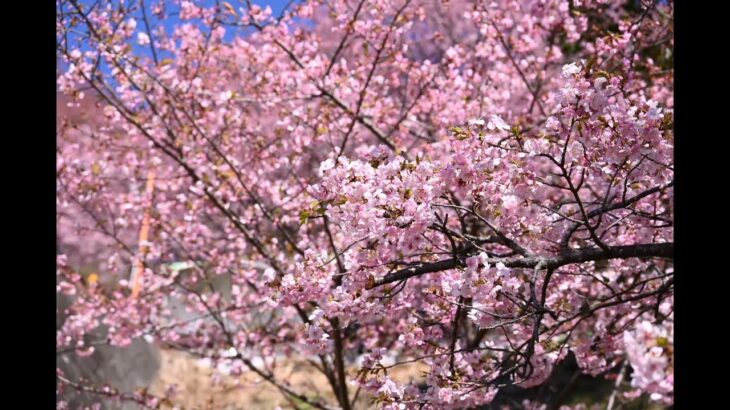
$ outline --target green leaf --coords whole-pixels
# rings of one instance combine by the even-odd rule
[[[190,261],[186,261],[182,262],[174,262],[167,266],[173,271],[180,271],[193,268],[194,267],[194,263]]]
[[[310,216],[310,214],[309,210],[303,210],[305,211],[301,211],[299,217],[300,224],[304,225],[305,224],[307,223]]]
[[[469,133],[468,135],[467,131],[462,128],[457,126],[452,126],[449,130],[457,140],[463,140],[469,138]]]

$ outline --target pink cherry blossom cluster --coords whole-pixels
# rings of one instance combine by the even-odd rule
[[[572,352],[583,373],[613,379],[628,366],[630,376],[615,388],[620,401],[643,395],[666,404],[673,401],[673,2],[563,1],[310,0],[291,3],[281,14],[246,2],[169,1],[123,5],[104,0],[91,5],[74,0],[57,0],[58,57],[65,63],[57,83],[64,96],[57,136],[58,292],[73,299],[57,334],[59,354],[89,355],[101,343],[123,348],[139,337],[198,356],[235,374],[253,372],[290,399],[318,408],[355,409],[360,390],[386,409],[467,408],[491,403],[507,385],[534,387],[548,382],[553,369]],[[292,358],[309,360],[327,378],[335,399],[329,404],[274,378],[273,365]],[[398,380],[388,370],[414,362],[428,369],[414,381]],[[98,390],[60,375],[59,385]],[[164,401],[137,397],[153,409]],[[104,395],[137,400],[124,391]],[[525,408],[542,408],[546,403],[527,402]]]
[[[624,343],[626,347],[626,351],[634,373],[631,381],[631,385],[643,391],[651,392],[651,399],[656,400],[662,400],[670,405],[673,388],[673,357],[672,353],[673,345],[673,327],[671,323],[656,325],[648,321],[643,321],[630,331],[624,331]]]

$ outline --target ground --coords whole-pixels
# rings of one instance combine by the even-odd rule
[[[149,390],[151,394],[162,395],[166,387],[171,384],[178,384],[177,392],[169,409],[176,407],[182,410],[203,409],[229,410],[246,409],[269,410],[278,407],[285,409],[294,408],[272,385],[250,371],[238,378],[223,376],[219,385],[211,386],[212,370],[199,363],[198,359],[185,353],[169,350],[160,350],[160,369]],[[324,375],[305,361],[287,361],[277,367],[275,374],[279,380],[286,380],[297,391],[304,392],[311,397],[322,397],[332,404],[336,402]],[[423,368],[415,364],[395,367],[390,374],[394,380],[404,381],[419,377]],[[370,405],[370,398],[361,392],[355,409],[376,408]],[[356,372],[356,368],[349,369],[353,376]]]

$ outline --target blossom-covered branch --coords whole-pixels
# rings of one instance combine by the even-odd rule
[[[251,2],[145,1],[129,2],[58,0],[57,5],[57,55],[63,66],[57,86],[69,99],[60,116],[57,153],[58,249],[58,291],[74,298],[57,333],[57,351],[85,356],[102,344],[124,349],[141,336],[229,368],[232,377],[251,371],[291,401],[319,408],[356,409],[368,399],[385,409],[466,408],[489,404],[506,385],[539,386],[571,351],[582,372],[597,376],[613,375],[621,363],[632,370],[616,384],[612,404],[645,394],[662,403],[673,402],[673,192],[673,2],[563,1],[310,0],[291,3],[278,15]],[[277,379],[272,369],[281,361],[303,358],[325,377],[332,394],[316,398]],[[416,364],[424,371],[412,380],[398,379],[389,368]],[[130,272],[135,265],[140,289],[136,294]]]

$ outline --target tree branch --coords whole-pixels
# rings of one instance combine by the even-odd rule
[[[673,259],[674,243],[657,243],[655,244],[640,244],[624,246],[610,246],[605,249],[591,248],[572,249],[557,257],[542,257],[538,256],[522,257],[499,258],[491,259],[491,263],[503,263],[506,267],[515,268],[535,268],[540,262],[544,262],[544,267],[552,269],[569,264],[612,259],[622,259],[636,257],[663,257]],[[388,274],[367,288],[370,289],[390,283],[429,273],[444,271],[464,266],[463,261],[452,258],[432,263],[429,263],[396,271]]]

